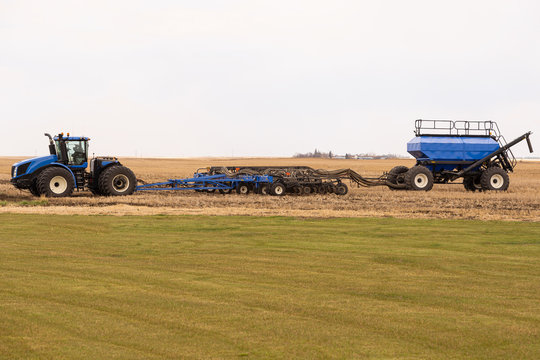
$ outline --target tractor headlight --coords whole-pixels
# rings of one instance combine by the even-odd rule
[[[15,167],[13,175],[14,178],[15,176],[16,178],[17,174],[18,167]]]

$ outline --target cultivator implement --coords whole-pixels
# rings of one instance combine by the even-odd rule
[[[395,186],[387,181],[386,175],[375,178],[366,178],[351,169],[327,170],[301,166],[290,167],[282,166],[261,167],[241,166],[231,166],[227,167],[211,167],[198,170],[191,179],[171,179],[165,182],[139,185],[136,189],[140,191],[153,190],[193,190],[203,192],[212,192],[229,193],[234,190],[240,194],[247,194],[251,192],[262,194],[268,194],[280,196],[287,194],[311,194],[315,193],[324,194],[332,193],[338,195],[346,195],[349,187],[342,181],[348,180],[353,184],[365,187],[386,185]]]

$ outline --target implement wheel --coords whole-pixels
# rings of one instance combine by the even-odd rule
[[[335,191],[336,195],[344,196],[345,195],[348,193],[348,189],[347,185],[343,183],[340,183],[336,185],[336,187]]]
[[[480,181],[483,189],[487,190],[502,191],[507,191],[509,184],[509,177],[506,171],[501,168],[497,167],[491,167],[486,170],[481,176]]]
[[[134,192],[136,185],[136,178],[133,172],[129,168],[119,165],[115,165],[109,167],[102,171],[98,179],[99,191],[102,194],[106,196],[117,196],[130,195]]]
[[[75,184],[72,174],[64,168],[54,166],[44,169],[39,175],[37,179],[37,191],[47,197],[61,197],[70,196],[74,190]]]
[[[430,170],[423,166],[417,165],[408,170],[405,174],[405,183],[408,189],[412,190],[421,191],[428,191],[432,189],[434,182],[433,174]]]
[[[245,195],[249,194],[250,190],[250,186],[246,183],[239,183],[236,188],[236,191],[238,194]]]
[[[270,194],[274,196],[284,196],[286,192],[286,188],[284,184],[279,182],[275,182],[277,183],[273,183],[270,188]]]
[[[260,186],[258,192],[260,193],[258,194],[264,195],[268,195],[269,193],[269,186],[265,184],[264,184]]]

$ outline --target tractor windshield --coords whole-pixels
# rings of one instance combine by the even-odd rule
[[[62,141],[55,141],[57,151],[58,161],[63,162],[67,160],[67,163],[71,165],[83,165],[87,160],[87,141],[81,140],[63,140],[64,144],[65,142],[67,159],[64,158],[64,153],[62,150]]]
[[[83,165],[87,160],[87,141],[77,141],[71,140],[66,142],[66,146],[68,159],[68,163],[72,165]]]

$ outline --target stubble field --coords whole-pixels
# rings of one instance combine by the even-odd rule
[[[14,189],[9,182],[10,165],[21,158],[0,158],[0,212],[76,214],[152,215],[161,214],[241,215],[321,217],[363,217],[368,216],[408,218],[447,218],[493,220],[540,221],[540,161],[521,161],[512,175],[509,191],[501,193],[471,193],[464,190],[462,185],[436,185],[430,193],[418,192],[392,191],[385,187],[369,188],[357,188],[350,184],[350,193],[343,197],[332,195],[286,196],[281,198],[251,194],[247,196],[198,193],[191,191],[137,193],[133,196],[108,198],[92,196],[89,192],[76,193],[72,198],[42,200],[38,201],[27,192]],[[229,159],[225,158],[183,159],[141,159],[128,158],[120,160],[135,172],[138,178],[151,182],[175,178],[190,177],[196,169],[209,166],[246,165],[304,165],[316,168],[331,169],[350,168],[365,176],[377,176],[397,165],[413,166],[413,160],[363,160],[268,158]]]

